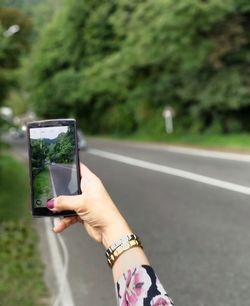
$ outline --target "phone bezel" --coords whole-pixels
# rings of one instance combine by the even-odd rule
[[[75,146],[76,166],[78,190],[78,194],[82,193],[81,192],[80,185],[80,178],[81,180],[80,172],[79,151],[78,147],[77,128],[76,119],[51,119],[49,120],[34,121],[27,123],[27,141],[28,145],[29,163],[30,190],[30,197],[31,201],[30,206],[32,216],[37,217],[50,217],[71,216],[75,216],[77,212],[73,211],[63,211],[56,213],[52,212],[52,211],[45,207],[37,208],[33,207],[34,199],[34,194],[32,180],[32,167],[31,156],[30,133],[30,129],[33,128],[51,127],[56,126],[65,126],[72,125],[74,128]]]

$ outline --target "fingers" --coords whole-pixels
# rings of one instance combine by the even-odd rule
[[[80,169],[81,175],[82,177],[84,173],[87,168],[83,163],[80,163]]]
[[[47,203],[47,208],[53,211],[58,212],[66,210],[71,210],[75,211],[80,207],[82,203],[82,199],[81,195],[76,195],[74,196],[59,196],[53,199],[50,199]],[[82,176],[88,172],[90,172],[90,171],[86,166],[81,163],[80,162],[81,176]]]
[[[80,162],[80,167],[81,177],[97,177],[88,167],[81,163]]]
[[[56,198],[52,199],[47,202],[47,208],[53,211],[54,212],[58,212],[66,210],[78,211],[76,210],[83,205],[83,199],[81,195],[76,195],[74,196],[60,196]]]
[[[78,209],[83,206],[83,199],[81,195],[78,195],[74,196],[60,196],[56,198],[52,199],[50,199],[47,203],[47,208],[54,212],[58,212],[62,211],[69,210],[77,212]],[[77,216],[73,216],[75,217],[66,217],[62,219],[54,226],[53,230],[55,233],[59,233],[63,231],[71,225],[79,221],[81,219]],[[86,167],[86,166],[81,163],[80,164],[81,176],[91,171]]]
[[[83,177],[83,175],[88,175],[86,174],[92,173],[89,168],[82,163],[80,163],[80,167],[81,177]]]
[[[78,223],[78,217],[76,216],[74,217],[66,217],[62,219],[54,226],[53,230],[55,233],[59,233],[63,231],[71,225],[76,223],[77,221]]]

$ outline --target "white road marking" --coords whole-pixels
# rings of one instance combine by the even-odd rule
[[[45,231],[47,235],[47,239],[51,256],[51,266],[53,267],[55,276],[59,290],[53,305],[70,306],[75,306],[73,299],[71,289],[69,285],[67,277],[68,265],[68,252],[63,240],[59,238],[61,241],[64,254],[65,262],[63,263],[62,257],[59,248],[57,240],[55,234],[51,230],[52,225],[50,218],[44,218],[46,229]]]
[[[45,218],[46,231],[52,260],[52,265],[54,270],[54,274],[56,278],[58,287],[58,293],[52,306],[75,306],[72,294],[67,277],[68,268],[69,264],[69,256],[68,252],[67,247],[61,235],[62,234],[58,234],[58,241],[57,240],[54,233],[51,230],[52,225],[49,218]],[[52,172],[49,168],[52,189],[54,197],[58,196],[57,195],[54,184],[52,174]],[[63,262],[59,248],[58,243],[59,240],[64,256],[64,264]],[[55,221],[54,224],[58,221],[58,218],[51,218]]]
[[[191,172],[169,167],[162,165],[133,158],[126,156],[95,149],[88,149],[88,153],[108,159],[116,161],[138,167],[171,175],[202,183],[224,189],[244,194],[250,195],[250,189],[249,187],[236,184],[205,176],[201,175]]]
[[[50,179],[52,188],[53,196],[54,197],[58,196],[57,195],[54,182],[51,169],[49,166]]]
[[[226,152],[212,151],[201,149],[197,149],[181,147],[173,146],[167,146],[164,150],[171,152],[188,155],[204,157],[220,159],[244,162],[250,162],[250,155],[244,154],[230,153]]]
[[[151,144],[153,145],[143,144],[134,144],[130,146],[136,146],[138,147],[164,151],[180,154],[195,156],[210,158],[228,160],[243,162],[250,162],[250,156],[249,154],[245,154],[233,153],[216,151],[212,150],[198,149],[179,146],[163,145],[159,145]]]

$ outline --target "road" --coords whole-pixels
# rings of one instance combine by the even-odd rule
[[[250,203],[249,199],[250,185],[250,162],[243,158],[227,155],[219,157],[192,153],[175,150],[171,147],[93,139],[89,143],[90,151],[81,153],[81,160],[100,177],[113,198],[135,232],[140,236],[147,254],[159,277],[176,305],[208,306],[212,305],[221,306],[250,305]],[[78,223],[62,234],[69,255],[68,284],[74,305],[96,305],[109,306],[116,305],[114,288],[110,270],[105,261],[104,249],[89,239]],[[53,282],[54,278],[51,267],[51,260],[46,243],[45,235],[41,235],[43,255],[47,263],[46,278],[53,293],[56,294],[58,289]],[[45,231],[43,219],[37,221],[41,233]]]
[[[53,191],[54,197],[58,195],[65,194],[72,194],[76,193],[78,189],[77,187],[76,174],[76,170],[72,165],[62,164],[49,164],[50,179]]]

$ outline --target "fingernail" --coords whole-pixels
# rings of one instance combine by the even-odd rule
[[[53,209],[54,207],[54,199],[51,199],[47,201],[46,206],[48,209]]]

